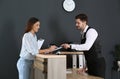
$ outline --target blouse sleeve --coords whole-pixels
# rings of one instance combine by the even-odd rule
[[[32,38],[28,35],[26,35],[28,34],[24,35],[23,40],[23,44],[25,48],[25,49],[27,52],[33,54],[31,55],[35,55],[39,53],[37,41],[37,38],[36,41],[31,39],[34,39]]]

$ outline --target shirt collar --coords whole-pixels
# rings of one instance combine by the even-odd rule
[[[86,32],[89,26],[87,24],[83,32],[84,34]]]
[[[89,26],[87,24],[85,28],[82,33],[82,31],[81,30],[81,34],[85,33],[87,30]]]

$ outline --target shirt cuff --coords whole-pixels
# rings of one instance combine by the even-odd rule
[[[74,49],[74,45],[72,44],[70,44],[70,49]]]

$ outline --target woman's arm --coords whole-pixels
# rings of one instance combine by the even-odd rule
[[[49,48],[39,50],[39,54],[49,53],[55,50],[57,48],[54,44],[54,46],[50,46]]]
[[[49,49],[41,49],[40,51],[39,49],[39,54],[42,54],[50,52],[49,51]]]

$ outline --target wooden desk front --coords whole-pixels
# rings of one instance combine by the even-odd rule
[[[34,62],[34,79],[66,79],[66,56],[64,55],[50,55],[46,54],[48,55],[38,54],[36,57],[35,61]]]

